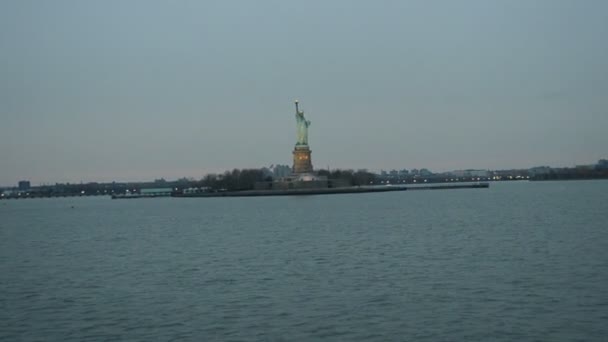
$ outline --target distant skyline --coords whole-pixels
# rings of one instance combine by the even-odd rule
[[[608,43],[608,2],[599,0],[576,1],[554,0],[523,1],[315,1],[299,2],[271,1],[39,1],[0,1],[0,186],[15,185],[24,178],[35,184],[60,182],[129,181],[194,177],[235,168],[257,168],[279,163],[291,165],[291,154],[296,138],[293,100],[297,99],[312,124],[308,133],[314,168],[428,169],[436,172],[469,168],[484,169],[526,168],[544,165],[556,167],[593,163],[608,156]]]

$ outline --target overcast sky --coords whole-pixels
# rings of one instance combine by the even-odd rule
[[[409,1],[32,1],[0,1],[0,185],[12,185],[22,178],[37,183],[170,179],[184,176],[198,178],[210,171],[291,163],[291,152],[297,139],[293,100],[297,98],[311,123],[309,137],[314,168],[412,169],[425,167],[432,170],[525,168],[539,165],[564,166],[593,163],[608,156],[608,0]]]

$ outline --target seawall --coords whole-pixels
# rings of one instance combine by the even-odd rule
[[[395,186],[373,187],[356,187],[334,188],[301,189],[279,190],[257,190],[235,191],[205,192],[184,194],[182,193],[173,193],[172,197],[188,198],[197,197],[248,197],[271,196],[286,196],[309,195],[349,194],[399,191],[426,190],[468,189],[490,188],[488,183],[477,183],[473,184],[460,184],[417,186]]]

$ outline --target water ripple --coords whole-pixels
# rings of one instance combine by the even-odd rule
[[[77,210],[65,210],[68,199],[16,201],[0,208],[0,340],[5,341],[353,341],[449,340],[466,341],[603,341],[608,334],[608,229],[608,182],[499,183],[484,191],[474,190],[280,198],[228,198],[189,200],[112,201],[92,198],[78,199]]]

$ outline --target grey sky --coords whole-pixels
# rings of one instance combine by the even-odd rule
[[[0,185],[12,185],[20,179],[30,179],[33,183],[126,180],[147,180],[156,178],[199,177],[206,173],[235,168],[268,166],[273,163],[291,164],[291,151],[296,140],[293,100],[297,98],[311,123],[310,142],[314,167],[382,169],[426,167],[436,171],[466,168],[504,168],[542,165],[563,166],[593,162],[608,155],[608,1],[523,1],[85,1],[14,1],[0,1]]]

